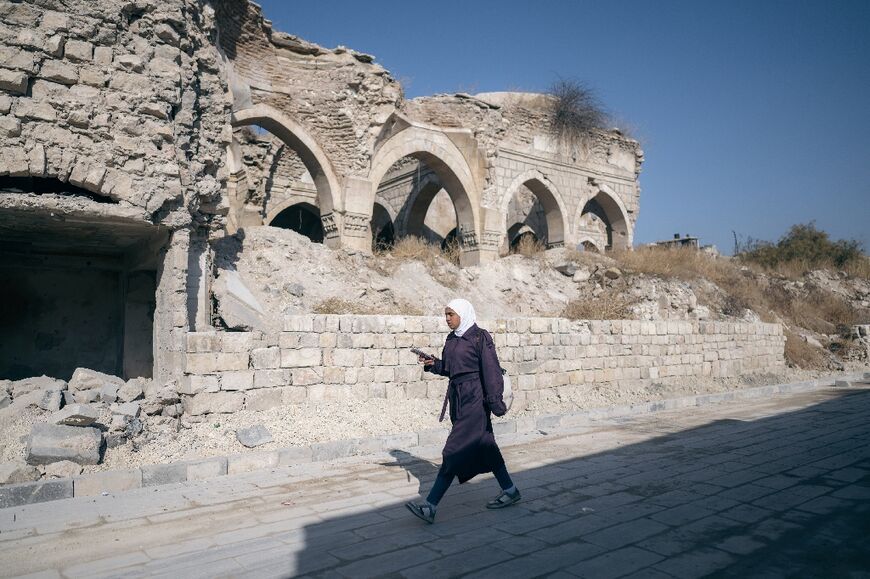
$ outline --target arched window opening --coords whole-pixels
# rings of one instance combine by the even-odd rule
[[[283,210],[273,219],[269,225],[276,227],[292,230],[307,237],[314,243],[323,243],[324,233],[319,211],[317,207],[307,203],[297,203]]]
[[[605,210],[599,202],[596,197],[588,201],[582,210],[579,231],[591,237],[597,241],[599,245],[603,247],[608,251],[612,249],[613,239],[613,228]]]
[[[381,204],[377,203],[374,206],[372,219],[370,225],[372,233],[372,251],[385,251],[390,249],[394,246],[396,238],[394,226],[389,213]]]
[[[451,231],[457,229],[457,211],[453,200],[445,188],[439,175],[424,161],[411,156],[406,156],[395,162],[390,168],[377,191],[375,210],[380,206],[389,206],[396,215],[395,233],[397,237],[413,236],[421,238],[432,244],[443,245]]]

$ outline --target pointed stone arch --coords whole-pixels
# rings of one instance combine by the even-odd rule
[[[595,201],[602,209],[607,219],[608,237],[607,249],[631,249],[633,245],[633,227],[629,219],[628,212],[624,204],[617,193],[608,185],[593,178],[589,178],[589,191],[581,200],[574,219],[575,237],[579,239],[586,239],[580,225],[582,215],[586,212],[587,206],[591,201]],[[601,245],[596,241],[595,245]]]
[[[456,213],[458,226],[462,229],[462,243],[465,251],[477,250],[481,236],[479,199],[480,197],[471,167],[463,154],[454,142],[442,131],[436,127],[405,121],[400,130],[393,132],[379,141],[373,157],[368,179],[371,186],[370,197],[372,205],[380,183],[393,164],[404,157],[412,157],[423,161],[436,175],[452,200]],[[434,198],[438,191],[427,191]],[[408,221],[416,218],[409,215]],[[424,195],[423,190],[417,196]],[[463,263],[471,263],[469,259]]]
[[[547,225],[547,247],[563,247],[568,231],[567,217],[568,213],[561,194],[553,183],[540,171],[536,169],[531,169],[515,177],[501,199],[499,206],[503,222],[503,230],[506,236],[509,225],[507,221],[510,202],[521,186],[525,186],[533,193],[543,206]],[[508,244],[512,240],[508,239]]]
[[[298,154],[313,180],[316,188],[322,217],[342,210],[341,188],[339,180],[329,159],[322,147],[300,124],[284,113],[268,105],[259,104],[251,107],[233,112],[230,123],[234,127],[253,125],[260,126],[279,138]]]

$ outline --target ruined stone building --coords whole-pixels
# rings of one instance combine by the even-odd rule
[[[122,376],[174,377],[184,367],[187,333],[210,330],[210,241],[259,225],[290,227],[328,245],[366,251],[405,235],[419,235],[435,241],[457,240],[463,266],[497,259],[519,235],[530,234],[549,247],[585,245],[591,249],[630,247],[639,207],[638,176],[643,158],[638,143],[614,131],[598,131],[579,145],[564,145],[550,134],[550,96],[513,93],[443,95],[405,100],[400,85],[370,56],[342,47],[329,50],[273,29],[257,5],[244,0],[0,1],[0,324],[0,379],[44,374],[66,379],[79,365]]]

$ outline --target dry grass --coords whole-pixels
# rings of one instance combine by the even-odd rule
[[[746,309],[751,309],[765,322],[783,322],[787,325],[822,334],[847,334],[850,326],[870,320],[870,310],[853,308],[841,296],[814,288],[802,297],[787,290],[779,278],[798,280],[807,272],[817,268],[799,261],[783,262],[772,268],[734,260],[718,259],[701,252],[686,248],[673,249],[643,248],[635,251],[618,251],[610,254],[624,271],[690,281],[707,278],[724,292],[724,300],[715,300],[701,292],[696,294],[702,302],[720,301],[719,306],[725,316],[740,317]],[[809,344],[794,331],[788,330],[785,356],[788,362],[805,369],[827,368],[827,358],[824,352]],[[865,260],[848,262],[842,269],[857,277],[866,276],[870,267]],[[769,284],[759,283],[758,276],[761,272],[773,278]]]
[[[531,235],[522,235],[511,252],[530,258],[540,257],[546,249],[543,243],[542,243]]]
[[[414,236],[407,236],[397,240],[390,252],[393,257],[399,260],[412,260],[419,261],[430,267],[435,265],[441,253],[439,247],[426,241],[425,239]]]
[[[619,250],[611,252],[609,256],[616,260],[623,269],[630,272],[659,276],[665,278],[675,278],[690,281],[701,278],[709,279],[715,283],[724,278],[732,278],[740,275],[739,270],[734,264],[727,260],[714,258],[703,252],[688,248],[677,248],[669,249],[644,247],[633,251]]]
[[[870,280],[870,258],[851,260],[840,268],[833,262],[819,264],[798,260],[778,263],[774,266],[770,267],[748,261],[739,262],[755,272],[768,275],[779,276],[795,281],[803,278],[808,273],[815,270],[826,270],[832,272],[845,272],[849,277]]]
[[[827,368],[827,359],[822,351],[806,342],[800,335],[788,329],[784,329],[786,340],[784,353],[786,361],[791,365],[804,369],[823,369]]]
[[[430,267],[436,266],[439,257],[458,266],[461,251],[457,240],[447,244],[443,250],[439,244],[429,242],[421,237],[412,236],[399,238],[392,247],[378,253],[379,257],[391,256],[397,260],[402,261],[414,260],[419,261]]]
[[[863,259],[851,261],[843,267],[842,270],[852,277],[870,280],[870,257],[864,255]]]
[[[445,247],[440,250],[441,256],[458,267],[460,263],[461,250],[458,240],[454,238],[445,245]]]
[[[571,320],[599,320],[636,319],[631,309],[636,302],[619,294],[605,293],[597,297],[587,296],[570,301],[560,315]]]

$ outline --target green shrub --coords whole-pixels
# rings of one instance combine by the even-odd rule
[[[832,241],[827,232],[817,229],[813,221],[809,223],[793,225],[788,232],[775,244],[770,242],[751,239],[742,246],[738,246],[738,257],[745,262],[756,264],[769,269],[777,269],[785,266],[805,270],[827,268],[843,268],[864,262],[866,258],[863,253],[861,243],[855,240],[842,240]]]

